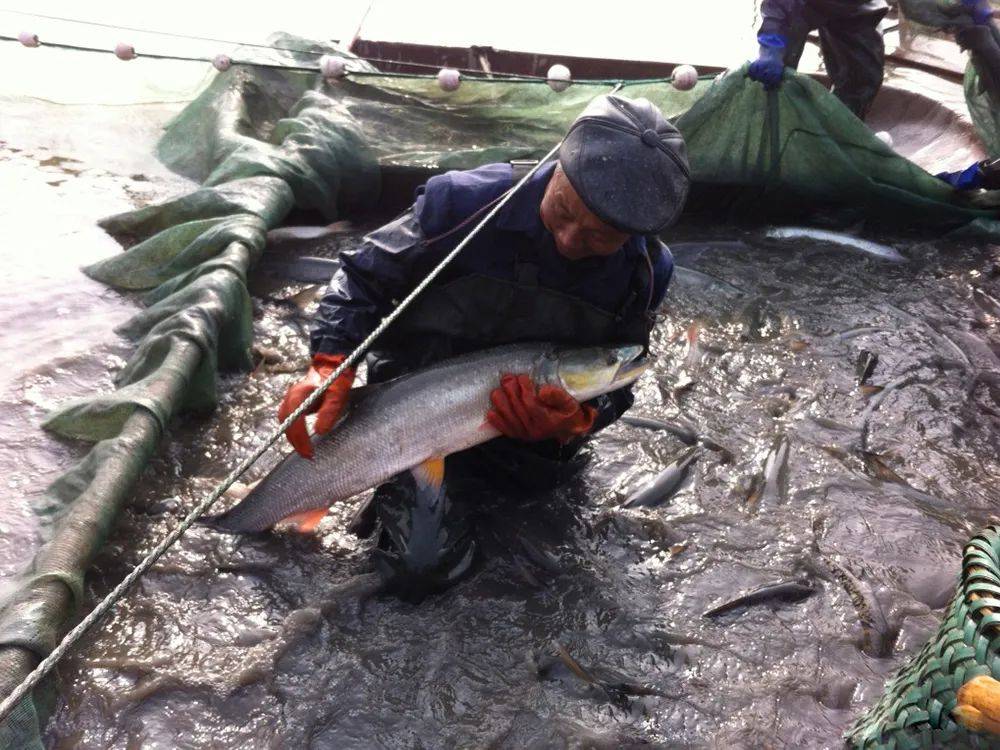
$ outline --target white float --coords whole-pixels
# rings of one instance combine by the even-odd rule
[[[687,91],[693,89],[698,82],[698,73],[695,67],[685,64],[676,67],[673,71],[671,77],[671,82],[674,88],[681,91]]]
[[[560,64],[554,64],[549,69],[547,73],[547,82],[551,89],[556,92],[561,92],[567,89],[570,85],[572,81],[571,71],[567,66]]]
[[[461,81],[461,75],[458,70],[451,68],[442,68],[437,75],[437,80],[439,85],[444,91],[451,92],[459,88]]]

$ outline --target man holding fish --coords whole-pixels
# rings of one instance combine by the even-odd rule
[[[382,531],[376,562],[383,575],[400,593],[416,599],[455,580],[470,568],[474,546],[467,512],[490,493],[548,488],[566,479],[581,463],[577,454],[587,436],[618,419],[634,400],[627,385],[639,375],[632,361],[648,347],[654,312],[663,298],[674,268],[669,250],[654,237],[678,217],[690,187],[689,169],[683,137],[650,101],[612,95],[597,97],[573,123],[554,162],[543,164],[377,342],[367,358],[369,384],[407,376],[413,384],[430,367],[445,373],[456,356],[492,369],[474,427],[481,435],[451,442],[466,448],[396,474],[377,488],[373,501],[356,520],[356,530],[370,534],[379,520]],[[359,247],[340,256],[341,265],[323,298],[311,334],[312,365],[304,378],[291,386],[278,412],[281,420],[291,413],[440,261],[522,177],[507,162],[435,176],[419,189],[413,206],[395,220],[368,235]],[[314,406],[316,436],[310,441],[303,417],[286,434],[299,455],[319,460],[325,434],[335,439],[356,417],[355,371],[348,369]],[[220,518],[219,525],[238,532],[264,526],[267,515],[243,512],[239,506]],[[523,370],[504,371],[471,353],[514,344],[510,360]],[[313,528],[331,500],[318,496],[310,509],[292,514],[300,528]],[[523,358],[529,342],[545,342],[539,359]],[[556,347],[593,347],[562,354]],[[350,415],[337,427],[350,401]]]

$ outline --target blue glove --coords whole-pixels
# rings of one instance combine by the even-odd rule
[[[945,172],[935,175],[940,179],[944,180],[957,190],[964,191],[983,189],[990,190],[1000,190],[1000,159],[991,160],[987,159],[973,164],[964,170],[956,172]]]
[[[989,23],[993,15],[992,9],[988,0],[961,0],[963,8],[967,10],[977,25],[985,25]]]
[[[749,66],[748,76],[753,80],[762,83],[766,91],[778,88],[782,81],[784,69],[784,57],[787,41],[784,36],[777,34],[762,34],[757,37],[760,45],[759,57]]]

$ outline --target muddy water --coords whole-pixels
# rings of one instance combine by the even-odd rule
[[[957,576],[962,542],[995,516],[997,504],[999,261],[996,248],[896,240],[909,262],[892,265],[816,244],[764,241],[759,234],[687,226],[679,238],[743,238],[748,247],[684,251],[655,339],[656,367],[638,383],[635,414],[685,421],[706,439],[684,485],[659,507],[622,509],[622,500],[689,448],[671,434],[618,423],[593,439],[590,463],[579,480],[557,492],[482,511],[483,562],[473,577],[415,607],[390,598],[361,599],[371,546],[344,531],[359,502],[335,508],[315,536],[275,535],[240,539],[194,528],[60,668],[62,702],[46,734],[50,748],[436,747],[837,747],[839,734],[935,627]],[[224,376],[222,407],[212,419],[178,421],[89,580],[92,594],[100,597],[218,480],[273,427],[275,404],[308,354],[300,324],[292,308],[257,297],[257,341],[282,355],[253,374]],[[791,580],[808,582],[817,592],[805,600],[746,608],[709,620],[704,611],[761,585]],[[879,355],[865,390],[859,388],[856,363],[862,351]],[[580,678],[554,654],[563,648],[608,690]],[[309,253],[330,252],[355,238],[348,235]],[[275,298],[299,289],[264,289]]]
[[[43,537],[33,501],[50,481],[84,455],[88,447],[60,442],[36,428],[48,410],[64,400],[111,388],[111,378],[130,350],[110,332],[139,308],[135,303],[80,274],[79,267],[118,251],[118,245],[94,224],[96,218],[177,192],[185,182],[168,174],[150,155],[155,128],[147,123],[148,137],[143,140],[138,122],[115,123],[113,113],[4,98],[4,116],[0,125],[0,225],[3,231],[0,246],[0,466],[5,499],[0,527],[0,578],[19,570]],[[114,159],[103,158],[95,142],[114,137],[117,128],[119,142],[130,144],[116,151]],[[102,133],[85,146],[87,131]],[[45,127],[38,124],[58,122],[65,127]]]

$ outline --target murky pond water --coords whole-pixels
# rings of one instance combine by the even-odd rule
[[[592,440],[589,464],[579,480],[559,491],[482,511],[483,561],[473,578],[416,606],[385,597],[362,601],[370,544],[344,531],[359,502],[335,508],[315,537],[282,534],[240,539],[195,527],[60,667],[62,702],[46,736],[52,748],[213,747],[413,748],[458,747],[836,747],[847,723],[878,695],[888,675],[922,645],[951,595],[964,540],[995,516],[998,500],[1000,256],[996,248],[896,240],[909,262],[891,265],[825,245],[763,240],[761,233],[694,226],[679,229],[678,239],[742,240],[747,246],[681,247],[678,272],[655,336],[656,366],[639,381],[634,413],[686,423],[706,439],[684,485],[660,507],[625,509],[620,504],[636,488],[690,448],[671,433],[618,423]],[[211,419],[178,421],[89,580],[92,596],[101,596],[275,425],[275,405],[308,356],[304,336],[293,308],[257,297],[257,341],[282,357],[249,375],[226,375],[220,409]],[[766,603],[707,619],[704,611],[767,583],[805,581],[816,593],[798,601]],[[861,355],[876,364],[861,388],[857,368]],[[556,653],[562,648],[584,667],[578,675]]]

